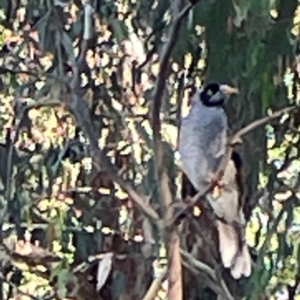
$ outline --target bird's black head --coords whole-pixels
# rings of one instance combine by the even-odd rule
[[[236,169],[239,171],[242,169],[243,165],[242,157],[241,156],[238,152],[234,150],[232,153],[231,158],[231,159],[234,163]]]
[[[200,99],[201,101],[205,106],[212,107],[222,106],[230,94],[237,93],[238,93],[237,89],[231,87],[223,84],[221,85],[217,83],[211,83],[207,85],[200,91]]]

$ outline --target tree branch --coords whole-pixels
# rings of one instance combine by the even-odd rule
[[[8,73],[10,74],[17,75],[26,75],[34,77],[39,80],[43,78],[43,77],[48,78],[54,79],[60,82],[67,83],[68,83],[67,80],[66,80],[60,76],[59,76],[55,74],[45,72],[41,72],[26,70],[17,69],[13,69],[6,67],[1,66],[0,69],[0,75]]]
[[[265,125],[269,123],[273,120],[278,118],[287,113],[300,109],[300,106],[296,105],[288,107],[287,107],[275,112],[272,114],[268,116],[262,118],[258,120],[254,121],[248,125],[236,132],[231,139],[231,144],[233,144],[237,142],[240,138],[248,133],[261,126]]]
[[[215,271],[209,266],[202,262],[196,259],[190,254],[182,249],[179,251],[186,261],[196,269],[206,274],[210,277],[217,283],[220,281],[220,288],[224,294],[221,296],[225,296],[227,300],[234,300],[233,296],[230,293],[223,279],[219,280],[217,275]]]

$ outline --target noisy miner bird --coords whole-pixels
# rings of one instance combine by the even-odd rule
[[[230,95],[238,92],[236,89],[224,84],[211,83],[200,90],[196,90],[191,100],[191,108],[188,116],[182,119],[181,124],[179,140],[179,151],[182,169],[197,191],[203,191],[213,182],[217,184],[216,190],[206,196],[218,219],[217,222],[219,238],[219,250],[224,268],[231,268],[231,273],[234,278],[239,278],[242,276],[250,276],[251,272],[251,260],[248,248],[244,241],[244,235],[243,228],[245,222],[243,216],[242,208],[239,201],[241,194],[237,180],[237,176],[240,171],[241,160],[239,155],[232,158],[228,163],[224,171],[223,178],[218,182],[216,182],[216,175],[217,169],[222,159],[225,154],[228,140],[228,121],[223,105]]]

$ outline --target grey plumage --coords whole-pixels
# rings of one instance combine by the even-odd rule
[[[179,138],[179,151],[181,158],[183,170],[197,190],[201,190],[207,186],[207,182],[208,176],[212,175],[216,170],[220,161],[225,153],[227,140],[227,117],[222,107],[207,107],[201,103],[199,90],[197,91],[193,97],[191,103],[191,109],[189,115],[182,119]]]
[[[181,159],[182,169],[197,191],[204,191],[215,174],[222,159],[225,154],[228,140],[228,123],[227,116],[222,106],[226,98],[224,91],[233,91],[233,89],[225,85],[212,85],[210,92],[206,94],[207,90],[197,91],[192,98],[190,112],[187,117],[183,118],[181,124],[179,140],[179,151]],[[237,171],[233,161],[231,160],[226,167],[224,171],[224,175],[221,181],[222,185],[221,194],[216,197],[212,194],[207,195],[208,200],[219,220],[217,222],[219,237],[219,250],[224,267],[231,268],[231,273],[234,278],[239,278],[243,275],[248,277],[251,273],[251,260],[247,246],[242,240],[244,235],[244,218],[242,210],[239,206],[239,193],[236,178]]]

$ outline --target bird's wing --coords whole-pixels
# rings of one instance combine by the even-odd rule
[[[203,186],[203,182],[207,173],[207,169],[209,168],[208,159],[206,155],[205,147],[203,147],[201,140],[201,135],[197,134],[198,127],[199,127],[197,123],[187,117],[182,120],[181,124],[179,142],[179,151],[181,158],[182,163],[182,167],[184,172],[192,183],[195,188],[199,191]]]
[[[203,114],[191,114],[182,120],[180,131],[179,146],[179,150],[182,162],[183,170],[198,191],[202,189],[207,185],[206,181],[209,175],[215,172],[226,150],[227,134],[227,122],[226,115],[221,113],[216,113],[209,116]]]

